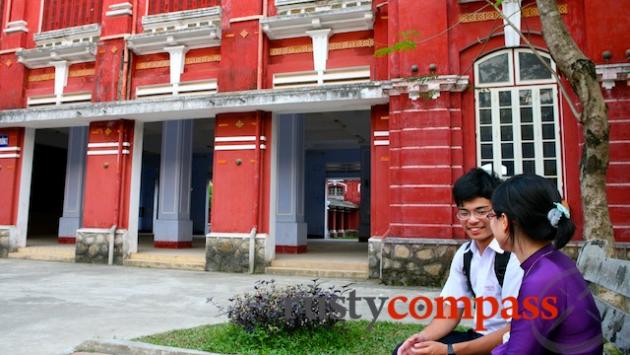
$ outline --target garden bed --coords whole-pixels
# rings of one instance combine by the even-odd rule
[[[269,334],[264,331],[247,332],[240,327],[229,323],[204,326],[188,329],[177,330],[135,339],[139,341],[159,345],[199,350],[224,354],[285,354],[289,355],[316,354],[390,354],[397,344],[423,328],[419,325],[388,322],[377,322],[371,330],[368,329],[369,321],[348,321],[339,323],[330,328],[319,328],[312,330],[299,330],[288,334],[284,333]]]

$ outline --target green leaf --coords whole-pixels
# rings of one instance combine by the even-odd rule
[[[499,7],[500,6],[502,5],[503,1],[504,0],[496,0],[495,2],[495,6]]]

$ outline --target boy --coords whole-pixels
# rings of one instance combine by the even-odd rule
[[[493,297],[498,300],[499,310],[494,317],[484,320],[483,325],[485,330],[477,332],[470,329],[467,333],[453,330],[461,321],[464,310],[463,305],[459,301],[456,316],[451,316],[447,310],[451,307],[445,306],[445,319],[433,319],[428,326],[402,343],[393,353],[402,355],[413,354],[477,354],[488,353],[502,342],[502,337],[509,329],[508,321],[501,317],[501,300],[507,297],[517,297],[523,274],[520,264],[514,255],[504,252],[494,240],[487,215],[492,212],[491,199],[493,191],[502,182],[496,177],[479,168],[472,170],[457,180],[453,187],[453,196],[458,208],[457,217],[465,233],[471,240],[465,243],[457,250],[452,261],[448,278],[441,292],[441,297],[452,297],[456,299],[470,297]],[[492,313],[490,302],[482,302],[484,316]]]

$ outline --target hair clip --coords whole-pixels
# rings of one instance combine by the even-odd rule
[[[559,221],[563,216],[568,219],[570,218],[570,213],[568,209],[563,205],[560,203],[555,202],[554,205],[555,207],[553,208],[548,212],[547,217],[551,225],[555,228],[559,227],[558,226]]]
[[[556,202],[554,204],[556,208],[557,209],[563,214],[565,218],[569,219],[570,217],[570,212],[562,203]]]

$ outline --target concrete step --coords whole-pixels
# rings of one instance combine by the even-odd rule
[[[158,268],[177,269],[185,270],[204,271],[205,269],[205,256],[201,255],[197,256],[184,255],[171,255],[151,254],[136,253],[130,255],[123,263],[124,265],[138,267]]]
[[[364,262],[360,261],[334,261],[318,259],[299,259],[294,260],[290,259],[276,259],[271,262],[271,267],[286,267],[291,268],[314,269],[360,271],[368,271],[368,263],[367,258]]]
[[[75,258],[75,252],[74,248],[70,249],[49,248],[41,247],[36,247],[30,248],[21,248],[16,252],[9,253],[8,257],[14,259],[36,260],[43,261],[53,261],[70,262],[74,262]]]
[[[320,268],[316,269],[310,268],[286,267],[269,266],[264,270],[268,274],[288,276],[301,276],[316,277],[339,278],[359,279],[362,280],[368,279],[368,273],[367,266],[364,271],[362,270],[346,270],[324,269]]]

